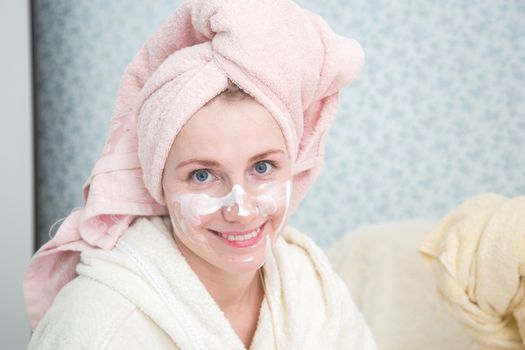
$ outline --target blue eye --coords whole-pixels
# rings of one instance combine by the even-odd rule
[[[208,170],[206,170],[200,169],[202,170],[198,170],[194,171],[191,175],[191,178],[197,182],[203,183],[208,181],[205,180],[208,180],[210,174]]]
[[[266,161],[262,161],[255,164],[255,171],[259,174],[263,175],[269,172],[273,166],[270,162]]]

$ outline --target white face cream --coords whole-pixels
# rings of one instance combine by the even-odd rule
[[[267,255],[272,243],[278,236],[286,221],[291,195],[291,180],[285,181],[275,181],[263,184],[248,193],[241,185],[235,184],[229,193],[223,196],[217,197],[204,193],[174,193],[169,195],[172,211],[172,224],[177,235],[186,245],[199,246],[202,251],[206,251],[233,263],[249,263],[255,259],[256,254],[261,254]],[[220,218],[223,223],[223,210],[249,226],[246,231],[214,231],[215,227],[209,222],[216,222],[212,219]],[[270,219],[279,218],[278,225]],[[260,252],[261,248],[265,252]]]
[[[278,182],[266,183],[258,187],[252,195],[248,195],[241,185],[236,184],[232,188],[231,192],[221,197],[214,197],[204,193],[189,193],[181,194],[177,193],[170,196],[171,201],[180,205],[182,219],[192,225],[197,225],[201,224],[201,216],[212,214],[224,207],[227,211],[231,211],[233,206],[237,205],[237,216],[259,215],[266,217],[275,212],[283,200],[283,195],[289,198],[290,186],[290,180],[284,183],[285,190],[283,192],[283,182]]]
[[[270,112],[253,99],[233,100],[219,99],[213,100],[194,114],[185,124],[174,140],[167,159],[162,177],[163,195],[170,217],[174,239],[191,266],[201,270],[216,268],[233,273],[253,272],[264,264],[267,252],[271,252],[271,244],[286,224],[290,199],[293,161],[290,155],[281,129]]]

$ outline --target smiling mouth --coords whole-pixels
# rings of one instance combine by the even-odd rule
[[[221,232],[210,230],[209,231],[218,236],[230,242],[247,242],[252,240],[258,236],[264,228],[265,224],[264,224],[259,227],[255,229],[250,231],[238,232]]]

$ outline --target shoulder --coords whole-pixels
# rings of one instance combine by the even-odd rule
[[[52,305],[38,325],[31,339],[29,349],[79,349],[83,348],[98,349],[104,349],[116,331],[136,309],[134,305],[111,289],[97,282],[83,276],[79,276],[65,286],[61,290],[57,295]]]
[[[62,288],[55,298],[50,308],[40,322],[31,339],[29,349],[113,349],[116,344],[126,343],[125,348],[130,348],[130,342],[140,345],[141,338],[152,332],[158,332],[156,339],[164,339],[162,330],[131,300],[122,293],[122,289],[115,288],[116,284],[126,289],[125,283],[130,283],[130,278],[133,278],[136,267],[128,257],[117,249],[110,250],[95,249],[86,251],[81,254],[81,261],[77,267],[78,276]],[[134,240],[143,235],[149,236],[154,235],[157,240],[166,230],[166,223],[161,216],[151,218],[138,218],[123,234]],[[147,332],[129,332],[133,329],[147,329]],[[115,276],[119,276],[123,282],[120,284],[116,283]],[[157,348],[171,348],[164,345]]]
[[[178,349],[166,333],[161,330],[154,322],[135,305],[112,289],[84,276],[79,276],[64,287],[57,296],[52,305],[34,332],[28,349],[60,350],[85,349],[103,350],[120,349]]]

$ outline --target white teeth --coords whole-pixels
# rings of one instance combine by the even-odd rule
[[[230,235],[219,233],[219,234],[221,237],[230,241],[245,241],[251,239],[252,239],[258,235],[259,229],[256,229],[250,233],[243,235]]]

